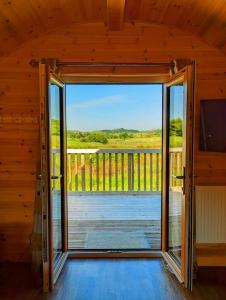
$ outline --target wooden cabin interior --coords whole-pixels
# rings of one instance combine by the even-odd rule
[[[1,0],[0,5],[0,236],[0,299],[107,299],[226,299],[226,163],[225,136],[226,120],[218,127],[220,150],[213,144],[211,150],[202,146],[202,103],[209,100],[223,103],[226,99],[226,0],[42,0]],[[163,131],[161,191],[162,198],[161,233],[161,249],[145,251],[68,251],[68,197],[66,180],[68,171],[67,150],[64,142],[66,129],[62,129],[62,186],[62,228],[63,244],[57,265],[53,260],[52,201],[50,159],[49,118],[50,84],[58,85],[63,102],[64,83],[159,83],[163,85]],[[183,174],[176,179],[183,179],[183,186],[179,186],[183,204],[182,215],[181,260],[179,266],[170,254],[168,229],[169,221],[169,183],[168,174],[170,166],[168,125],[170,100],[170,88],[179,82],[183,84],[185,97],[186,122],[184,131]],[[215,109],[208,117],[210,132],[207,138],[212,138],[211,130],[219,115]],[[66,121],[64,117],[65,107],[62,101],[60,106],[62,127]]]

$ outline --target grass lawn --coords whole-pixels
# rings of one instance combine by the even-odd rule
[[[126,149],[141,149],[145,148],[154,149],[161,149],[162,145],[162,140],[161,136],[143,137],[138,137],[134,136],[136,137],[125,139],[126,140],[118,139],[108,139],[108,143],[106,144],[99,143],[95,142],[82,142],[78,139],[74,139],[70,138],[67,139],[67,148],[74,149],[72,148],[87,149],[93,148],[104,149],[112,149],[116,148],[121,149],[119,148]],[[177,147],[181,147],[182,145],[182,137],[178,136],[174,136],[176,137],[173,137],[174,141],[172,146]]]

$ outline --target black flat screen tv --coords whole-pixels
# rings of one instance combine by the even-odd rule
[[[211,100],[201,100],[201,151],[216,152],[226,152],[226,99],[215,99]]]

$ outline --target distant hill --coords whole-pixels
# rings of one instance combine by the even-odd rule
[[[74,134],[85,133],[89,134],[94,133],[101,133],[111,135],[111,134],[113,135],[125,133],[130,134],[136,134],[140,133],[156,135],[160,135],[161,133],[161,129],[140,130],[133,129],[119,128],[115,128],[117,129],[108,129],[89,131],[90,132],[75,130],[71,130],[73,129],[67,130],[68,134]],[[52,126],[53,134],[58,135],[59,135],[59,121],[54,119],[52,119]]]
[[[111,133],[138,133],[141,131],[133,129],[117,128],[119,129],[107,129],[101,130],[98,132]]]
[[[161,129],[143,130],[128,129],[122,128],[118,128],[120,129],[109,129],[97,130],[91,131],[85,132],[87,131],[72,130],[68,130],[68,132],[81,133],[98,133],[115,134],[126,133],[130,134],[135,133],[150,133],[154,134],[158,133],[158,135],[161,131]]]

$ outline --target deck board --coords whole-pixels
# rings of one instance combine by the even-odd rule
[[[69,249],[156,249],[160,249],[161,245],[161,195],[94,195],[82,196],[68,195],[68,214],[69,244]]]

